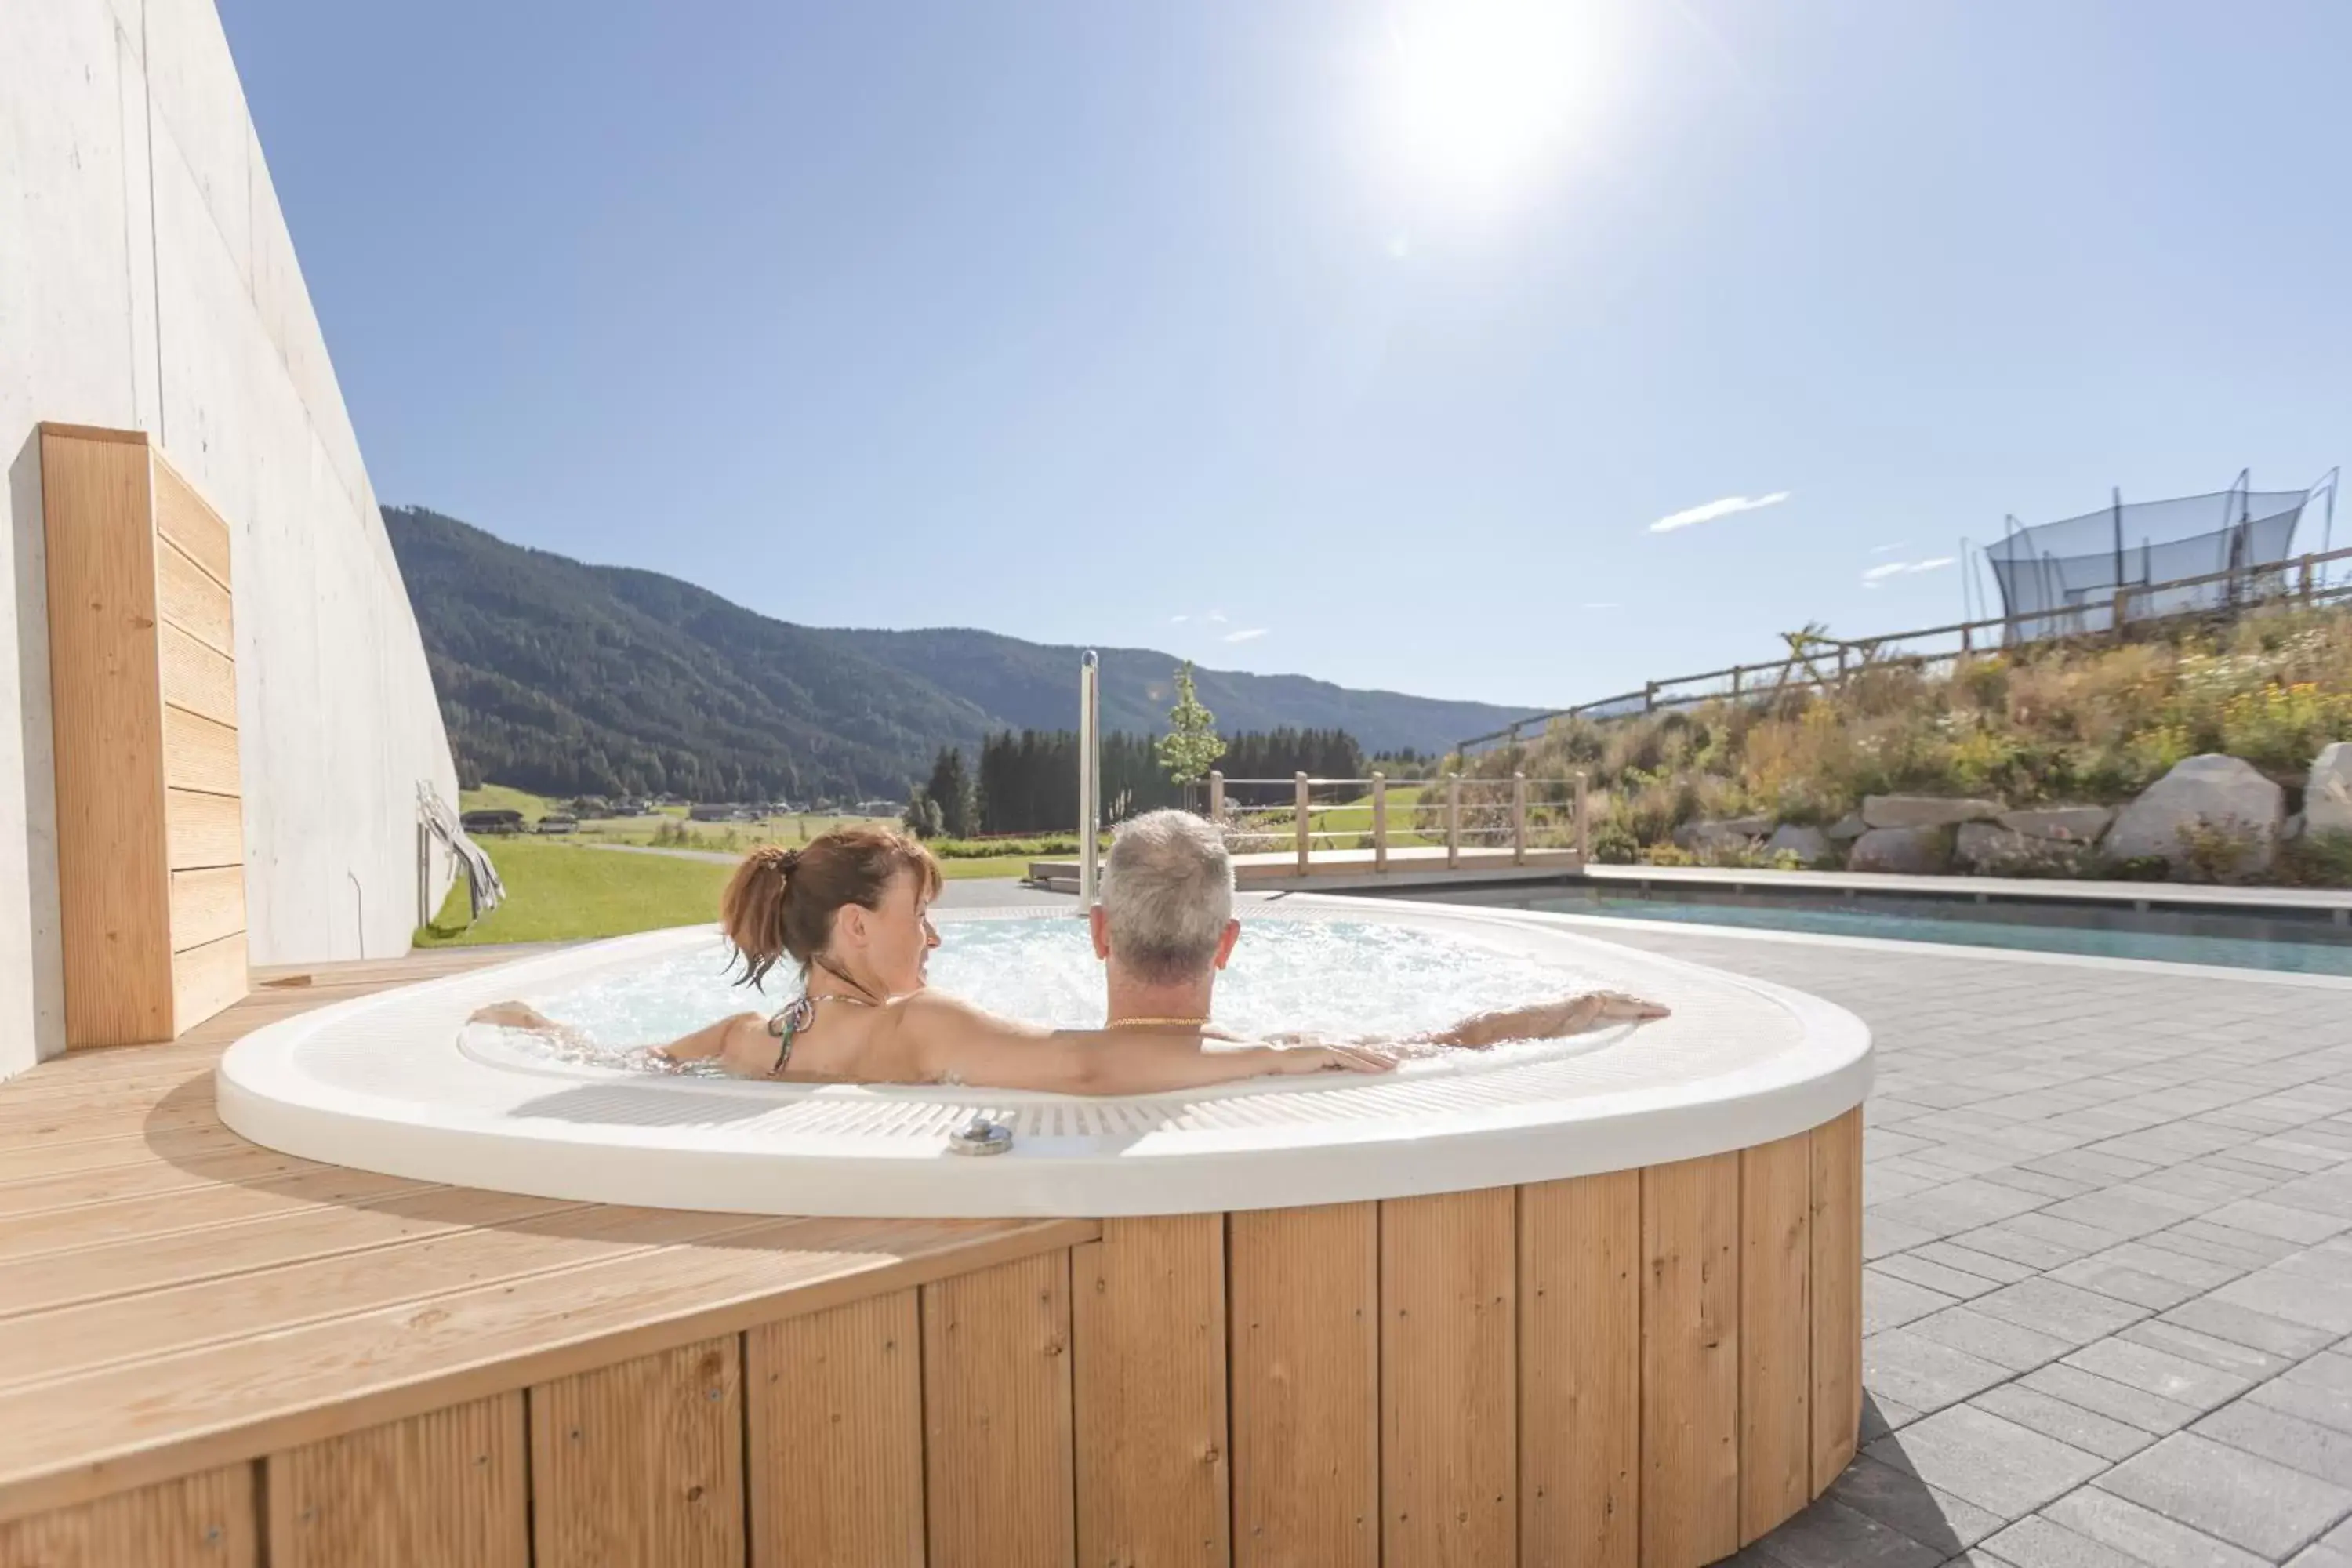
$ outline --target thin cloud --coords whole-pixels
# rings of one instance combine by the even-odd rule
[[[1222,640],[1228,644],[1247,642],[1258,639],[1269,635],[1270,628],[1260,627],[1238,630],[1226,634]]]
[[[1185,624],[1189,619],[1189,616],[1182,614],[1178,614],[1171,617],[1171,625],[1179,625]]]
[[[1209,622],[1222,624],[1225,622],[1227,618],[1223,612],[1213,609],[1207,613],[1206,618]]]
[[[1874,546],[1869,552],[1873,555],[1882,555],[1891,553],[1896,551],[1907,548],[1907,542],[1896,542]]]
[[[1650,525],[1648,531],[1654,533],[1666,533],[1745,512],[1778,505],[1790,499],[1792,492],[1783,490],[1755,498],[1735,496],[1724,498],[1669,514]]]
[[[1956,557],[1945,556],[1913,562],[1892,562],[1867,568],[1861,574],[1864,587],[1876,588],[1887,580],[1899,575],[1913,574],[1944,569],[1956,563]]]

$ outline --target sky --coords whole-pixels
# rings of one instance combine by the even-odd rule
[[[814,626],[975,626],[1044,641],[1162,648],[1208,666],[1549,707],[1769,654],[1808,621],[1851,637],[1957,620],[1965,602],[1961,542],[2131,499],[2305,484],[2352,456],[2352,135],[2340,104],[2352,5],[2186,0],[882,0],[858,5],[219,1],[252,112],[379,498],[446,511],[523,544],[685,576],[763,613]]]

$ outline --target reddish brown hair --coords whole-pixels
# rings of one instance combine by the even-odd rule
[[[771,844],[752,848],[734,873],[721,897],[721,924],[746,969],[742,983],[757,986],[777,962],[788,955],[805,971],[813,956],[829,944],[838,910],[848,903],[877,910],[891,880],[902,872],[912,872],[924,897],[936,897],[942,882],[938,863],[924,845],[893,828],[877,825],[832,829],[796,849]]]

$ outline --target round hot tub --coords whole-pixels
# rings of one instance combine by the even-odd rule
[[[1851,1014],[1799,993],[1600,942],[1546,916],[1296,896],[1245,907],[1244,940],[1218,991],[1218,1019],[1239,1031],[1412,1032],[1484,1008],[1606,984],[1670,1005],[1664,1022],[1410,1060],[1391,1075],[1261,1079],[1189,1093],[1092,1100],[966,1088],[789,1085],[653,1070],[639,1047],[747,1006],[709,930],[648,933],[381,994],[270,1025],[231,1047],[216,1075],[223,1121],[261,1144],[402,1176],[575,1200],[810,1215],[901,1216],[928,1235],[971,1216],[1050,1216],[1055,1249],[742,1335],[770,1386],[837,1391],[804,1453],[758,1423],[741,1436],[751,1463],[797,1478],[850,1452],[861,1477],[899,1476],[889,1518],[963,1519],[995,1500],[990,1561],[1223,1560],[1358,1563],[1593,1562],[1689,1568],[1732,1553],[1821,1495],[1853,1457],[1861,1409],[1861,1110],[1872,1072],[1869,1032]],[[1078,922],[1054,912],[950,912],[931,982],[1005,1013],[1076,1026],[1100,1020],[1101,977]],[[465,1022],[476,1007],[509,997],[530,1001],[600,1043],[562,1047]],[[1010,1131],[1001,1152],[959,1153],[955,1135],[979,1115]],[[898,1226],[856,1218],[886,1253]],[[896,1401],[870,1380],[898,1365]],[[919,1368],[897,1349],[919,1336]]]
[[[1266,1079],[1177,1093],[1095,1099],[978,1088],[778,1084],[653,1069],[635,1046],[669,1037],[748,1005],[727,982],[724,944],[707,929],[649,932],[364,998],[265,1027],[230,1049],[217,1071],[222,1120],[251,1141],[299,1155],[387,1173],[560,1198],[776,1214],[892,1216],[1125,1215],[1280,1207],[1518,1184],[1689,1159],[1773,1142],[1829,1121],[1861,1100],[1870,1075],[1869,1033],[1853,1015],[1801,994],[1611,945],[1527,916],[1299,898],[1246,908],[1245,933],[1219,990],[1219,1022],[1242,1033],[1303,1027],[1340,1035],[1436,1028],[1469,1012],[1604,985],[1665,1002],[1672,1017],[1559,1040],[1432,1053],[1385,1075]],[[1100,973],[1078,921],[1033,910],[944,911],[931,983],[1007,1015],[1086,1027],[1101,1019]],[[465,1020],[481,1005],[522,998],[609,1047],[564,1049]],[[1011,1134],[992,1158],[969,1158],[975,1116]]]

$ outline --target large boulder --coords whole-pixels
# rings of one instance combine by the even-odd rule
[[[1941,874],[1949,868],[1952,832],[1948,826],[1873,827],[1855,840],[1848,857],[1847,869],[1856,871],[1926,875]]]
[[[2305,783],[2304,801],[2304,829],[2306,834],[2352,833],[2352,742],[2335,742],[2325,747],[2314,761]]]
[[[1957,828],[1953,856],[1959,864],[1977,874],[1998,876],[2067,876],[2078,872],[2089,847],[2088,842],[2032,836],[2000,823],[1968,823]]]
[[[2177,875],[2196,870],[2223,876],[2254,876],[2269,870],[2273,862],[2284,816],[2284,790],[2242,759],[2210,752],[2186,759],[2122,809],[2103,842],[2103,852],[2114,860],[2160,859]]]
[[[2112,807],[2095,805],[2031,808],[2004,812],[1998,817],[2001,826],[2027,837],[2081,844],[2095,843],[2114,820],[2116,814]]]
[[[1989,800],[1906,795],[1873,795],[1864,797],[1861,812],[1864,824],[1871,829],[1948,826],[1971,821],[1996,819],[2003,809],[2000,802]]]
[[[1683,825],[1673,834],[1674,841],[1683,848],[1694,850],[1744,847],[1772,831],[1773,824],[1769,817],[1759,816],[1727,819],[1696,821]]]
[[[1836,847],[1823,830],[1816,826],[1785,824],[1777,827],[1764,846],[1763,854],[1769,858],[1793,853],[1806,868],[1834,861],[1837,858]]]
[[[1868,829],[1869,825],[1865,823],[1859,812],[1850,811],[1825,830],[1828,837],[1834,842],[1848,843],[1862,837]]]

